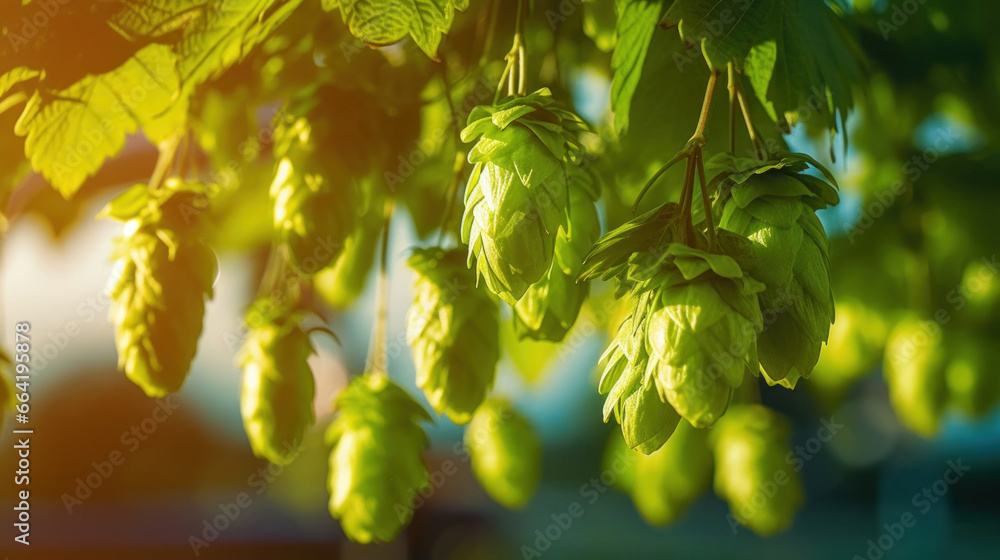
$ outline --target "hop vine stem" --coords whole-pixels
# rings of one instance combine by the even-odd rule
[[[366,371],[384,375],[387,375],[388,364],[387,345],[387,322],[388,276],[387,272],[388,258],[388,244],[392,214],[394,209],[394,204],[391,200],[386,203],[384,211],[385,215],[380,248],[380,266],[376,296],[376,303],[375,324],[373,329],[369,351],[366,362]]]

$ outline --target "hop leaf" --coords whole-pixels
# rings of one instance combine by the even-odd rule
[[[947,384],[945,373],[947,362],[940,326],[932,321],[922,321],[913,315],[901,320],[891,332],[887,341],[884,365],[884,373],[889,390],[890,401],[901,422],[920,435],[927,437],[936,434],[947,400]]]
[[[455,423],[466,423],[484,399],[493,382],[499,357],[498,311],[496,305],[489,295],[475,286],[474,274],[466,268],[464,251],[460,249],[447,251],[432,248],[415,250],[408,263],[417,273],[414,302],[410,309],[407,322],[407,342],[412,346],[417,376],[417,384],[424,392],[433,408],[440,414],[445,412]]]
[[[304,435],[315,421],[313,409],[314,381],[307,359],[314,351],[308,335],[299,325],[300,315],[275,312],[275,304],[267,299],[256,303],[248,314],[247,323],[252,327],[237,357],[244,374],[240,398],[244,427],[255,455],[280,465],[290,464],[295,458]]]
[[[341,309],[349,307],[363,292],[374,261],[380,229],[382,224],[376,212],[369,211],[361,220],[358,225],[345,242],[343,250],[333,264],[320,271],[314,278],[315,289],[324,302],[334,308]]]
[[[830,280],[828,242],[824,229],[813,210],[838,203],[835,189],[822,180],[802,173],[808,161],[822,170],[814,160],[796,153],[778,160],[769,162],[720,155],[712,165],[726,165],[724,189],[729,189],[720,224],[722,228],[745,236],[751,241],[748,274],[766,285],[766,290],[760,294],[761,309],[768,318],[768,325],[758,338],[758,355],[768,383],[794,388],[799,378],[808,377],[818,360],[822,344],[828,340],[834,309]]]
[[[605,455],[604,468],[616,473],[624,473],[618,477],[624,480],[620,488],[630,495],[638,511],[649,524],[656,526],[666,525],[678,519],[696,499],[707,490],[711,481],[712,458],[707,441],[708,431],[694,428],[686,423],[681,423],[675,433],[663,447],[648,456],[622,448],[613,448]],[[616,436],[612,443],[623,441]]]
[[[511,305],[515,304],[530,286],[543,277],[550,267],[559,226],[566,226],[568,166],[579,159],[581,150],[574,135],[583,128],[582,122],[573,114],[557,106],[546,88],[525,97],[511,98],[495,106],[478,106],[470,113],[467,126],[462,132],[462,141],[479,140],[469,153],[468,160],[474,165],[466,191],[461,241],[469,245],[469,267],[475,260],[479,277],[484,279],[489,289]]]
[[[205,297],[211,298],[218,262],[212,250],[200,240],[196,229],[188,225],[204,206],[204,186],[170,180],[159,190],[151,191],[144,185],[138,185],[117,196],[101,213],[125,222],[124,234],[118,239],[113,253],[116,260],[111,293],[112,301],[110,317],[114,325],[119,367],[151,397],[160,397],[179,390],[189,370],[201,331]]]
[[[722,420],[711,430],[709,441],[714,453],[716,464],[714,482],[715,493],[728,502],[731,512],[730,523],[738,522],[762,536],[772,535],[790,527],[796,511],[805,500],[800,476],[784,459],[789,452],[790,424],[785,418],[761,405],[741,405],[730,410]],[[765,484],[774,486],[776,490],[765,492]]]
[[[429,485],[429,474],[421,453],[429,442],[418,421],[432,421],[425,410],[383,373],[368,373],[353,380],[337,398],[336,405],[339,413],[327,431],[327,440],[333,447],[330,455],[328,488],[330,495],[329,508],[332,516],[339,520],[346,535],[354,541],[362,543],[391,541],[412,518],[412,511],[407,505],[415,494]]]
[[[539,440],[529,422],[512,408],[509,403],[496,399],[490,399],[477,409],[465,432],[465,444],[469,454],[473,471],[482,486],[493,499],[508,508],[514,509],[523,507],[529,502],[539,483],[541,471],[541,448]]]
[[[554,258],[547,274],[529,288],[514,307],[514,328],[521,338],[531,338],[536,340],[561,341],[572,326],[589,291],[589,282],[576,282],[585,257],[597,239],[600,227],[596,210],[590,197],[581,189],[571,189],[568,227],[560,227],[555,243]]]

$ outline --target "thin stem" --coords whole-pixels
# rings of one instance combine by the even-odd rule
[[[181,135],[174,135],[161,143],[158,158],[149,182],[149,189],[156,190],[160,188],[174,165],[181,140]]]
[[[735,126],[737,105],[735,83],[735,71],[732,63],[727,64],[727,70],[729,97],[729,119],[728,123],[729,143],[729,153],[735,156]]]
[[[484,43],[478,66],[481,68],[485,66],[489,60],[489,54],[493,44],[495,34],[496,24],[500,0],[493,0],[491,4],[488,25]]]
[[[685,244],[691,246],[694,240],[694,231],[691,214],[692,204],[693,199],[694,169],[692,160],[689,156],[686,168],[686,172],[683,185],[682,211],[683,213],[685,229]]]
[[[736,96],[740,107],[750,139],[753,145],[755,154],[758,159],[764,159],[764,153],[756,130],[751,120],[749,108],[744,95],[736,79],[735,73],[733,73],[732,80],[732,86],[736,93]]]
[[[694,134],[691,139],[692,140],[701,139],[701,144],[705,143],[704,135],[712,99],[719,72],[713,72],[709,79],[701,112],[699,116],[699,120]]]
[[[366,364],[366,371],[387,374],[388,363],[387,346],[387,325],[388,319],[387,315],[388,281],[387,277],[388,243],[393,205],[393,201],[387,201],[385,211],[385,218],[382,235],[381,246],[380,266],[376,296],[376,308],[375,321]]]
[[[657,171],[653,175],[642,188],[640,192],[637,196],[632,208],[633,216],[636,212],[639,204],[646,193],[668,169],[687,156],[686,152],[682,151],[664,165]]]
[[[696,152],[695,161],[701,186],[702,201],[706,219],[709,238],[710,247],[714,248],[716,245],[716,234],[712,215],[710,202],[704,168],[703,161],[703,155],[700,148]]]

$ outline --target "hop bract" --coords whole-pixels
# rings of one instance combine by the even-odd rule
[[[786,530],[792,524],[795,512],[804,503],[804,494],[799,474],[785,459],[788,453],[791,427],[787,419],[760,405],[741,405],[732,408],[719,423],[712,428],[709,439],[715,458],[714,490],[716,494],[727,501],[731,512],[728,518],[731,528],[736,529],[738,522],[764,537]]]
[[[521,336],[538,340],[559,341],[563,339],[577,318],[581,307],[589,292],[589,283],[585,281],[577,282],[584,259],[599,236],[600,227],[593,201],[597,194],[581,188],[570,188],[569,195],[568,219],[566,225],[560,227],[555,243],[554,256],[548,272],[537,282],[530,286],[514,307],[514,319],[515,331]]]
[[[660,448],[672,435],[681,418],[670,404],[661,399],[652,377],[646,375],[648,360],[645,341],[646,312],[648,296],[637,307],[637,311],[622,322],[617,334],[601,358],[606,367],[599,384],[599,392],[608,394],[604,406],[604,421],[607,422],[613,412],[620,425],[625,443],[630,448],[649,455]]]
[[[114,325],[119,368],[151,397],[160,397],[179,390],[189,370],[202,328],[205,298],[211,298],[217,269],[217,260],[212,250],[199,239],[197,216],[205,208],[204,187],[198,184],[170,180],[160,189],[152,191],[144,185],[136,185],[115,198],[100,214],[125,222],[123,235],[116,240],[113,255],[116,260],[110,295],[112,299],[110,317]]]
[[[477,107],[470,113],[467,126],[462,132],[462,140],[466,142],[479,139],[468,155],[468,161],[474,165],[466,191],[461,240],[469,245],[469,266],[475,261],[479,277],[484,279],[489,289],[511,305],[515,304],[530,286],[544,276],[550,267],[559,227],[566,225],[567,218],[569,165],[574,165],[582,152],[576,141],[576,133],[584,129],[583,123],[574,114],[558,107],[546,88],[524,97],[509,98],[498,105]]]
[[[444,413],[457,423],[466,423],[484,399],[494,380],[499,353],[498,309],[488,293],[476,287],[474,275],[466,266],[464,251],[460,249],[446,251],[436,248],[416,249],[408,262],[417,274],[414,288],[415,298],[407,319],[407,342],[412,347],[417,376],[417,385],[423,390],[431,405],[439,414]]]
[[[368,373],[353,380],[337,398],[336,407],[339,413],[327,431],[327,440],[333,447],[329,460],[329,509],[332,516],[340,521],[342,529],[350,539],[362,543],[391,541],[411,520],[413,512],[409,505],[416,494],[429,485],[429,475],[421,453],[429,442],[418,421],[432,421],[425,410],[383,373]]]
[[[948,392],[946,373],[947,359],[940,325],[932,320],[923,320],[915,316],[907,316],[901,320],[891,332],[887,341],[883,369],[889,392],[890,401],[900,421],[915,432],[927,438],[937,432],[947,402]]]
[[[541,445],[530,423],[506,402],[498,399],[490,399],[479,407],[466,429],[464,439],[471,461],[473,471],[482,486],[493,499],[506,507],[514,509],[523,507],[529,502],[539,483],[541,472]]]
[[[275,307],[272,303],[264,301],[253,306],[246,321],[251,328],[236,360],[244,371],[240,399],[244,427],[255,455],[280,465],[290,464],[296,457],[305,432],[311,427],[315,420],[313,408],[314,380],[307,359],[314,351],[308,335],[299,325],[301,317],[296,314],[274,313]]]
[[[834,316],[834,307],[831,288],[828,243],[824,229],[814,210],[837,204],[839,199],[835,189],[821,179],[801,173],[809,162],[825,172],[832,183],[833,177],[808,156],[792,154],[781,159],[767,162],[724,155],[713,158],[712,165],[725,165],[723,188],[728,194],[720,222],[722,228],[745,236],[752,242],[749,274],[768,287],[760,295],[760,305],[768,324],[758,338],[758,356],[768,382],[793,389],[799,378],[808,376],[818,361],[822,344],[827,341]]]

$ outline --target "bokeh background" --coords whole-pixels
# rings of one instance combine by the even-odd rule
[[[106,286],[112,270],[107,253],[120,224],[92,218],[116,193],[149,175],[157,152],[139,135],[72,199],[66,202],[16,157],[23,150],[11,133],[16,114],[0,114],[5,180],[18,185],[8,203],[0,271],[3,325],[30,320],[34,343],[31,555],[9,547],[14,530],[5,522],[0,553],[20,557],[194,558],[190,537],[208,539],[205,523],[233,507],[242,492],[251,500],[197,555],[209,558],[479,559],[523,558],[522,546],[535,547],[543,558],[881,558],[870,546],[908,511],[917,521],[883,553],[885,558],[995,557],[1000,551],[1000,413],[994,410],[975,418],[949,407],[936,434],[918,436],[902,424],[890,403],[882,369],[886,340],[901,318],[931,319],[943,332],[942,352],[952,361],[976,351],[979,375],[1000,386],[1000,275],[994,267],[1000,246],[997,135],[1000,130],[1000,40],[997,9],[967,0],[951,2],[879,1],[847,3],[845,18],[870,64],[864,90],[848,120],[848,144],[828,137],[806,119],[782,140],[829,163],[841,186],[842,204],[820,215],[830,235],[838,323],[814,377],[793,391],[761,385],[762,402],[792,418],[808,500],[789,531],[766,540],[729,524],[726,504],[708,492],[673,526],[651,529],[624,494],[612,488],[601,457],[617,426],[601,423],[596,362],[617,322],[606,286],[598,286],[564,346],[518,342],[508,331],[496,392],[512,397],[540,432],[544,446],[543,483],[529,507],[512,513],[491,502],[475,481],[459,447],[462,430],[442,417],[429,430],[432,442],[427,458],[432,471],[458,465],[417,511],[412,525],[392,544],[364,547],[349,543],[326,511],[327,446],[321,441],[334,395],[364,366],[374,306],[373,282],[352,308],[327,314],[341,344],[322,336],[314,337],[317,425],[298,460],[283,470],[253,458],[241,425],[238,402],[239,372],[233,360],[242,334],[243,311],[255,292],[268,234],[258,218],[272,171],[267,139],[261,140],[259,157],[232,156],[224,149],[265,130],[286,91],[274,85],[293,64],[325,65],[317,53],[333,51],[345,34],[338,20],[298,53],[277,41],[233,68],[199,98],[199,138],[204,166],[237,160],[240,195],[229,199],[216,245],[221,268],[191,373],[182,391],[163,403],[151,400],[117,371]],[[577,3],[557,27],[540,20],[528,41],[561,45],[557,56],[574,60],[581,69],[557,83],[587,119],[607,129],[610,74],[600,2]],[[403,327],[413,279],[404,259],[427,227],[400,211],[390,241],[390,375],[419,398]],[[640,186],[631,170],[651,166],[601,132],[608,146],[606,179],[620,181],[623,201]],[[951,461],[970,469],[924,510],[918,497],[941,480]],[[290,42],[318,17],[304,9],[276,32]],[[0,473],[14,472],[11,433],[0,435]],[[566,529],[549,529],[577,501],[585,512]],[[476,22],[459,18],[452,41],[473,40]],[[372,56],[413,57],[406,45]],[[818,441],[821,426],[842,425],[828,441]],[[7,504],[15,488],[6,474],[0,486]],[[538,2],[535,14],[560,9],[558,2]],[[605,225],[618,219],[611,204],[601,215]],[[430,165],[421,173],[447,183]],[[696,110],[678,128],[689,132]],[[13,328],[5,328],[1,340],[9,346]],[[548,547],[537,544],[548,529]],[[124,461],[109,465],[114,452]]]

